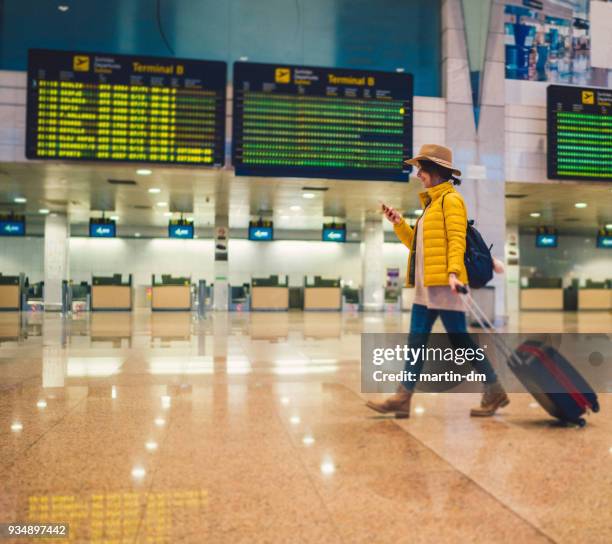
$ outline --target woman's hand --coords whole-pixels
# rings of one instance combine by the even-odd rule
[[[453,293],[458,294],[458,287],[463,287],[463,282],[459,281],[455,273],[451,273],[450,275],[449,273],[449,285]]]
[[[385,216],[392,224],[396,225],[402,222],[403,218],[401,214],[395,209],[384,204],[382,204],[382,209]]]
[[[502,261],[494,257],[493,258],[493,268],[495,273],[499,274],[503,274],[504,272],[504,265]]]

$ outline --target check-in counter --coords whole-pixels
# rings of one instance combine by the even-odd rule
[[[21,288],[22,282],[20,276],[7,276],[0,274],[0,311],[19,311],[21,307]]]
[[[340,311],[342,303],[340,279],[325,279],[319,276],[315,276],[314,280],[310,281],[305,277],[304,296],[304,310],[311,310]]]
[[[556,310],[563,311],[564,296],[561,278],[530,278],[528,282],[528,286],[521,289],[520,294],[520,306],[521,310]]]
[[[153,311],[190,311],[192,306],[191,283],[191,279],[182,277],[174,278],[169,275],[162,275],[161,280],[156,280],[154,274],[152,277],[152,292],[151,307]]]
[[[612,289],[609,281],[607,282],[594,282],[587,279],[585,288],[578,288],[578,310],[612,310]]]
[[[115,274],[110,277],[93,277],[91,289],[91,311],[130,311],[132,308],[132,277],[130,273],[127,282],[124,282],[121,274]]]
[[[272,311],[287,311],[289,307],[289,289],[286,275],[281,281],[277,275],[273,275],[268,278],[253,278],[251,282],[251,311],[263,310]]]

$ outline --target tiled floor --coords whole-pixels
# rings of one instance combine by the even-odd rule
[[[211,314],[201,320],[189,314],[135,314],[84,314],[65,320],[56,314],[0,315],[0,521],[54,521],[70,523],[70,542],[314,542],[489,543],[522,542],[610,543],[612,539],[612,394],[600,394],[602,409],[584,429],[556,427],[528,394],[513,394],[511,404],[493,419],[471,419],[467,412],[479,399],[474,394],[416,395],[412,419],[399,421],[376,415],[365,408],[359,382],[360,332],[399,332],[408,330],[408,314]],[[507,331],[611,333],[612,319],[610,313],[532,313],[512,316]]]

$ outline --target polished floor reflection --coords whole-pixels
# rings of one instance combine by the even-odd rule
[[[201,319],[189,313],[154,314],[144,312],[79,314],[65,319],[55,314],[0,314],[0,522],[69,522],[71,542],[283,542],[483,542],[571,542],[608,543],[612,541],[612,421],[612,394],[600,394],[601,412],[590,417],[586,429],[557,427],[528,394],[511,394],[511,405],[492,419],[470,419],[467,414],[479,397],[472,394],[416,394],[412,419],[397,421],[370,413],[360,392],[360,333],[365,332],[400,332],[408,329],[409,314],[256,313],[210,314]],[[611,332],[612,314],[535,312],[513,316],[505,330],[529,332]]]

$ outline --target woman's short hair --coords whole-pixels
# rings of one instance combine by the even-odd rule
[[[444,180],[451,180],[454,185],[460,185],[462,181],[453,174],[453,170],[440,165],[432,161],[426,160],[419,160],[419,167],[428,174],[433,177],[438,177]]]

